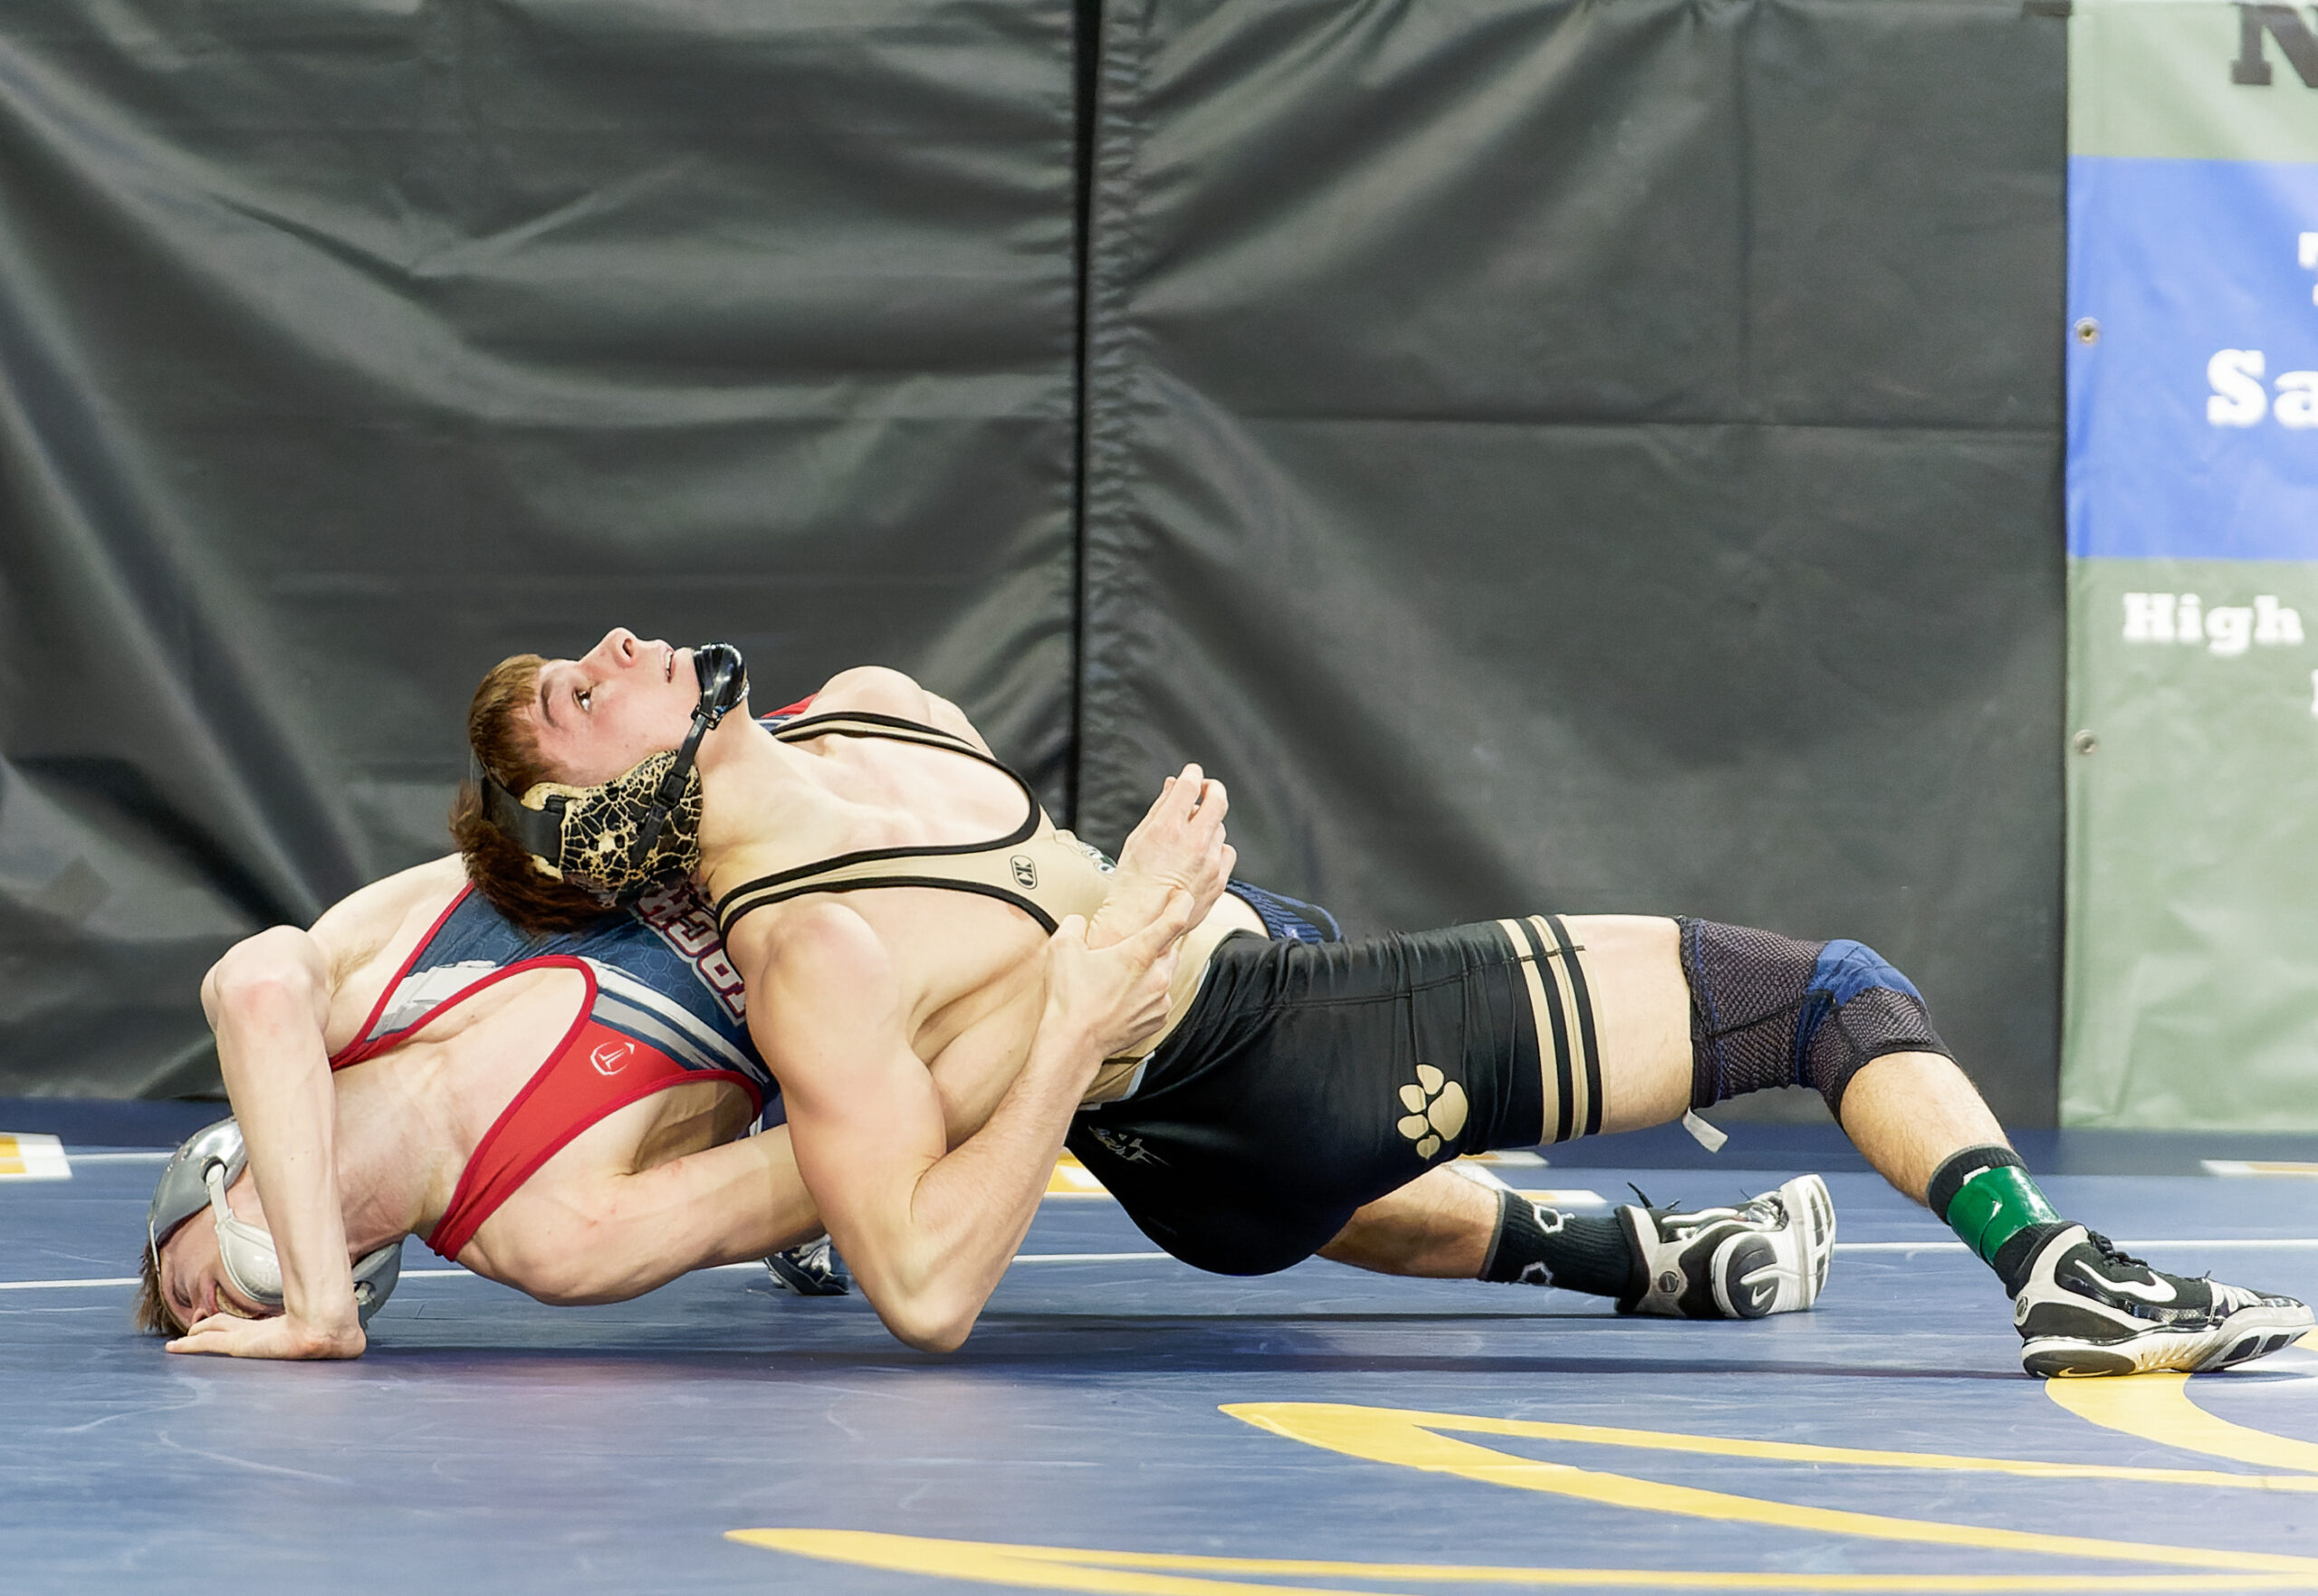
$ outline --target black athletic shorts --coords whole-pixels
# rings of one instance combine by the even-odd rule
[[[1600,1126],[1590,1012],[1559,975],[1558,922],[1540,918],[1346,942],[1272,940],[1239,932],[1219,945],[1185,1019],[1152,1058],[1134,1094],[1076,1115],[1068,1144],[1149,1238],[1182,1260],[1214,1273],[1253,1276],[1293,1266],[1327,1244],[1357,1209],[1461,1153],[1535,1143]],[[1558,1123],[1547,1123],[1539,1025],[1547,1025],[1544,1056],[1558,1072]]]

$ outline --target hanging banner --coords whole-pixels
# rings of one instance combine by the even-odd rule
[[[2318,13],[2280,5],[2076,0],[2071,20],[2067,516],[2070,563],[2069,909],[2061,1115],[2074,1126],[2318,1129]]]

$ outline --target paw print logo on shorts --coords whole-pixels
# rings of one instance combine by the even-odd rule
[[[1401,1086],[1397,1096],[1409,1113],[1396,1123],[1399,1132],[1415,1143],[1415,1152],[1421,1159],[1430,1160],[1447,1142],[1460,1134],[1468,1119],[1469,1103],[1461,1085],[1446,1079],[1442,1070],[1422,1063],[1416,1066],[1418,1083]]]

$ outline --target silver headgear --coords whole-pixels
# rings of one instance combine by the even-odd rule
[[[589,788],[547,781],[535,784],[517,798],[476,760],[474,771],[487,820],[524,849],[541,873],[580,888],[609,905],[630,903],[655,884],[688,874],[699,864],[703,795],[694,760],[701,739],[747,696],[746,669],[741,653],[729,644],[713,643],[697,646],[693,655],[700,693],[688,734],[679,749],[654,753],[608,782]]]
[[[246,1147],[236,1120],[229,1117],[201,1129],[181,1144],[164,1169],[148,1209],[148,1242],[157,1271],[161,1243],[182,1223],[207,1207],[216,1217],[221,1261],[229,1279],[241,1293],[263,1307],[283,1307],[284,1297],[279,1257],[266,1230],[234,1217],[225,1193],[247,1165]],[[391,1294],[398,1278],[402,1246],[398,1239],[365,1256],[352,1266],[359,1319],[365,1326]]]

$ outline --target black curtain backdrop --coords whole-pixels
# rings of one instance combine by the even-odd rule
[[[161,1095],[215,1085],[195,983],[231,941],[439,851],[472,683],[507,651],[577,651],[610,626],[742,645],[767,705],[865,659],[901,665],[962,702],[1089,836],[1116,842],[1165,770],[1197,757],[1231,780],[1246,872],[1381,927],[1537,909],[1684,912],[1874,942],[1915,975],[2004,1114],[2049,1123],[2055,1067],[2060,869],[2063,23],[2007,5],[1928,0],[1609,0],[1605,3],[1006,0],[441,0],[172,6],[13,0],[0,35],[0,1092]]]
[[[277,921],[302,922],[361,882],[442,852],[466,700],[483,668],[511,651],[579,651],[615,623],[682,641],[723,636],[744,647],[766,708],[864,660],[901,665],[960,700],[1058,804],[1067,799],[1073,685],[1077,143],[1071,13],[1016,1],[445,0],[383,7],[326,0],[181,5],[8,0],[0,33],[0,1093],[169,1094],[216,1085],[197,979],[233,939]]]
[[[1874,943],[1922,984],[1949,1039],[2008,1119],[2051,1123],[2057,1056],[2063,646],[2060,513],[2064,23],[2010,5],[1844,0],[1373,3],[1336,0],[1145,0],[1110,6],[1103,41],[1090,275],[1081,829],[1101,838],[1129,825],[1158,775],[1195,756],[1233,784],[1232,827],[1249,874],[1331,903],[1357,925],[1402,927],[1533,911],[1681,913]]]

